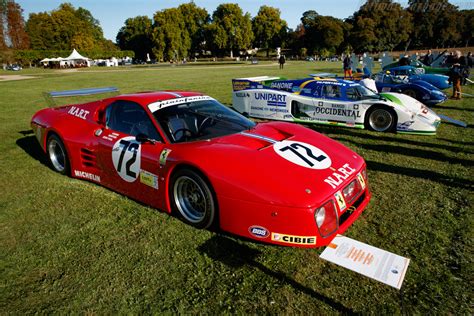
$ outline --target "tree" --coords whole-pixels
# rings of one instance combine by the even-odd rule
[[[125,25],[119,31],[116,38],[116,41],[121,50],[133,50],[135,54],[135,57],[141,60],[146,60],[147,54],[152,52],[153,43],[152,42],[152,20],[146,16],[138,16],[134,18],[130,18],[125,21]]]
[[[320,16],[314,9],[303,13],[301,20],[304,31],[303,41],[305,46],[311,54],[315,53],[322,54],[334,54],[344,41],[344,22],[336,18],[328,16]]]
[[[461,13],[463,17],[463,24],[462,33],[461,35],[465,45],[467,48],[472,42],[472,40],[474,36],[474,10],[472,9],[470,10],[463,10],[459,13]]]
[[[210,21],[210,17],[207,11],[203,8],[198,7],[193,1],[189,3],[181,4],[178,8],[179,12],[180,11],[184,21],[185,27],[191,42],[191,45],[189,51],[189,55],[193,56],[200,51],[205,40],[205,36],[204,31],[206,26]]]
[[[180,10],[176,8],[170,8],[155,13],[154,18],[154,25],[152,35],[152,39],[154,47],[152,51],[158,59],[169,60],[178,60],[184,57],[186,57],[191,46],[191,40],[185,26],[184,20]]]
[[[463,28],[462,17],[457,8],[446,0],[409,0],[408,11],[414,16],[414,33],[413,31],[414,45],[417,47],[444,47],[447,45],[455,45],[461,41],[461,34],[460,30]]]
[[[234,50],[246,49],[250,48],[254,36],[252,30],[252,25],[249,12],[244,15],[238,4],[227,3],[219,5],[214,12],[212,18],[212,23],[207,28],[207,41],[213,50],[219,52],[228,51],[232,59]]]
[[[350,43],[354,48],[358,52],[392,50],[396,47],[406,44],[410,37],[413,27],[412,16],[399,3],[395,3],[391,0],[368,0],[358,11],[354,13],[353,17],[347,20],[353,25],[353,29],[350,35]]]
[[[110,48],[110,43],[103,37],[103,33],[98,20],[95,19],[89,11],[81,7],[76,10],[70,3],[64,3],[50,13],[44,12],[31,14],[26,24],[26,30],[30,38],[31,46],[34,49],[67,50],[74,48],[81,50],[104,50]]]
[[[260,8],[256,17],[253,18],[252,23],[252,29],[255,37],[254,42],[254,46],[261,48],[267,48],[267,58],[269,55],[270,47],[282,46],[283,40],[286,36],[287,30],[287,23],[280,18],[280,11],[279,9],[263,5]]]
[[[3,50],[7,48],[4,32],[5,32],[4,28],[4,24],[6,20],[6,0],[0,0],[0,50]]]

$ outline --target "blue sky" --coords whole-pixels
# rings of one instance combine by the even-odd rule
[[[166,8],[175,7],[182,3],[191,2],[188,0],[127,0],[34,0],[16,0],[24,10],[24,16],[26,21],[30,13],[34,13],[55,10],[62,2],[70,2],[76,7],[82,7],[89,10],[95,18],[99,20],[106,38],[114,41],[118,31],[123,25],[125,20],[130,17],[134,17],[140,15],[146,15],[152,18],[155,12]],[[264,1],[252,0],[227,1],[225,0],[193,0],[200,7],[204,7],[211,15],[219,4],[231,2],[238,3],[243,10],[250,13],[252,17],[256,15],[261,5],[269,5],[280,9],[282,18],[288,22],[289,27],[295,29],[299,23],[303,12],[309,10],[314,10],[323,15],[329,15],[341,18],[346,18],[353,14],[366,0],[268,0]],[[466,1],[449,1],[452,3],[459,6],[464,9],[468,7],[472,8],[473,1],[468,0]],[[409,1],[397,1],[405,5]]]

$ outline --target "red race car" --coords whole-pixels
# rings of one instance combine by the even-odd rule
[[[94,182],[161,210],[179,215],[183,221],[197,228],[207,228],[214,225],[227,232],[264,242],[286,246],[309,247],[325,246],[338,234],[343,233],[360,215],[370,200],[371,194],[368,187],[365,161],[360,156],[341,144],[301,125],[279,122],[256,124],[208,96],[193,92],[162,91],[120,95],[89,103],[42,109],[33,116],[31,125],[54,170],[63,174]],[[80,89],[70,94],[83,94]]]

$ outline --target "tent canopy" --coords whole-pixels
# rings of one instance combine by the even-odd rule
[[[85,57],[78,53],[76,49],[73,49],[73,52],[66,58],[63,60],[89,60],[89,58]]]

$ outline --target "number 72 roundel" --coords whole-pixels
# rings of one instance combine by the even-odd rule
[[[307,168],[320,170],[329,168],[332,162],[330,157],[326,153],[320,149],[312,145],[306,143],[294,141],[282,141],[274,144],[274,148],[275,152],[283,158],[293,163]]]
[[[130,137],[125,137],[117,141],[114,145],[112,151],[112,159],[115,169],[119,175],[122,179],[128,182],[134,182],[138,177],[140,172],[141,150],[141,146],[139,142],[137,142],[135,137],[129,136]]]

